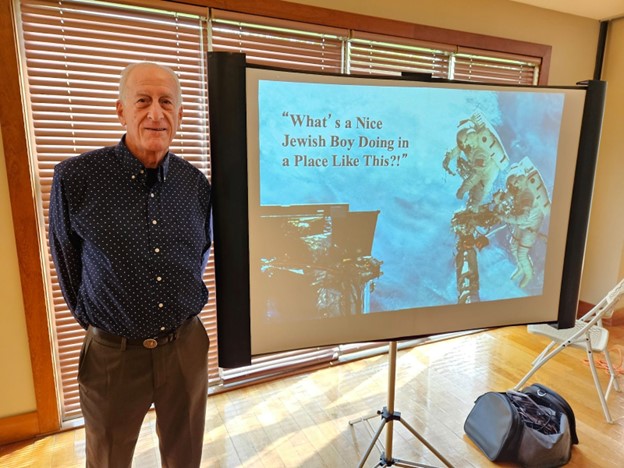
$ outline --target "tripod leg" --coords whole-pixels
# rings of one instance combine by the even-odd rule
[[[412,427],[402,419],[398,420],[421,442],[441,461],[448,467],[452,468],[452,464],[439,452],[421,435]]]
[[[367,450],[360,461],[358,468],[363,468],[364,464],[368,458],[375,444],[380,436],[383,429],[386,423],[386,419],[382,419],[378,429],[372,439]]]
[[[360,422],[365,422],[371,419],[380,415],[380,413],[379,411],[375,413],[367,416],[366,416],[351,420],[347,423],[352,426],[357,423]]]
[[[391,467],[392,466],[408,468],[438,468],[436,467],[431,465],[427,465],[414,462],[407,461],[399,459],[393,459]]]

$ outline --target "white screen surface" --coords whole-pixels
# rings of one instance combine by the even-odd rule
[[[247,73],[247,99],[250,277],[252,354],[340,343],[399,338],[483,327],[556,320],[569,213],[585,93],[580,89],[526,88],[450,84],[313,75],[248,68]],[[520,174],[524,176],[522,189],[511,187]]]

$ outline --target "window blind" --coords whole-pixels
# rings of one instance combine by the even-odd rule
[[[476,50],[464,49],[460,48],[458,52],[453,55],[454,64],[451,78],[456,80],[481,82],[486,83],[497,83],[513,85],[538,85],[539,61],[534,58],[524,56],[491,52],[488,56]]]
[[[348,34],[347,30],[254,16],[219,10],[211,10],[211,46],[213,50],[245,53],[248,63],[300,70],[339,73],[343,72],[343,44]]]
[[[454,48],[448,45],[427,43],[420,41],[387,37],[374,34],[368,34],[355,31],[348,42],[347,67],[348,72],[352,74],[393,75],[397,76],[403,73],[426,73],[435,78],[448,78],[450,58]]]

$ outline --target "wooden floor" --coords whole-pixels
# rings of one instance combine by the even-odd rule
[[[209,396],[204,448],[204,467],[355,467],[373,439],[370,429],[377,430],[381,423],[379,416],[349,425],[351,421],[374,414],[388,403],[388,365],[387,354],[239,390]],[[511,388],[522,377],[545,342],[542,338],[528,335],[524,326],[497,329],[430,343],[399,352],[397,361],[395,410],[401,412],[402,418],[456,467],[494,467],[464,435],[463,423],[476,397],[487,390],[501,391]],[[606,424],[583,352],[569,348],[548,364],[530,382],[539,382],[556,390],[568,400],[575,412],[580,443],[572,449],[571,467],[624,467],[624,393],[613,393],[609,402],[616,423]],[[75,467],[84,465],[84,430],[75,429],[33,441],[0,447],[0,467]],[[392,456],[397,459],[437,466],[444,465],[400,423],[394,422]],[[134,467],[159,467],[154,414],[150,413],[145,421],[137,448]],[[624,349],[624,323],[613,323],[611,329],[611,346],[614,365],[621,366],[621,354]],[[365,466],[374,466],[379,461],[380,451],[375,446]],[[379,440],[385,443],[387,426]]]

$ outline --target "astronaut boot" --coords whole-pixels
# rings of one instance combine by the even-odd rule
[[[518,266],[522,271],[524,277],[520,280],[519,287],[524,288],[529,284],[533,277],[534,273],[532,262],[528,254],[529,248],[527,247],[519,246],[517,250]]]
[[[531,273],[527,275],[525,274],[524,278],[520,281],[519,286],[521,288],[525,288],[529,283],[532,279],[533,275],[532,271]]]
[[[518,243],[515,241],[513,239],[510,245],[510,250],[516,262],[516,268],[509,278],[513,281],[520,280],[523,275],[523,270],[521,266],[520,267],[520,262],[518,256]]]

